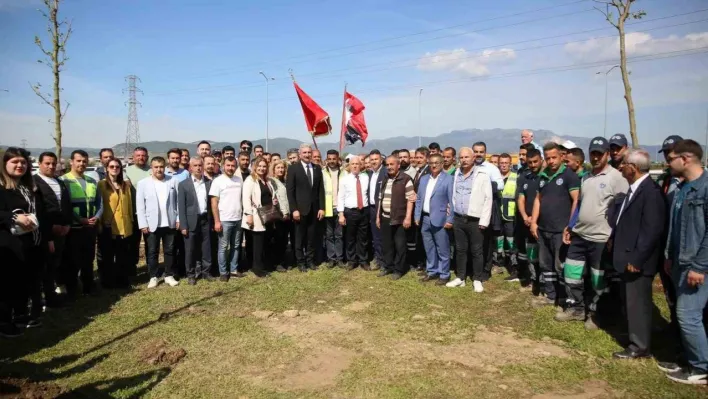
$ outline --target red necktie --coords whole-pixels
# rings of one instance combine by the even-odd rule
[[[359,177],[359,175],[356,175],[356,179],[357,199],[357,207],[359,210],[363,209],[363,198],[362,194],[361,183]]]

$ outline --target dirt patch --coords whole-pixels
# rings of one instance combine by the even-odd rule
[[[279,319],[271,318],[262,321],[262,324],[279,334],[298,339],[298,344],[303,347],[311,346],[316,347],[320,344],[324,335],[329,335],[334,337],[341,334],[362,329],[362,324],[352,321],[338,313],[326,313],[324,314],[313,314],[308,317],[303,317]]]
[[[583,383],[581,393],[547,393],[534,395],[531,399],[593,399],[614,398],[618,396],[605,381],[597,380],[591,380]]]
[[[343,309],[348,311],[355,312],[359,312],[365,310],[371,306],[373,302],[367,301],[355,301],[350,304],[343,307]]]
[[[2,378],[0,381],[0,399],[20,398],[41,399],[51,399],[56,398],[63,394],[67,393],[67,390],[55,384],[49,383],[43,383],[33,382],[27,379],[7,378]]]
[[[473,341],[469,343],[459,343],[451,345],[443,345],[426,343],[414,341],[401,342],[393,346],[392,353],[384,354],[389,358],[399,357],[403,360],[422,357],[431,360],[436,360],[459,364],[468,367],[479,368],[489,372],[498,372],[497,367],[507,364],[515,364],[532,362],[538,359],[549,357],[557,357],[566,358],[570,356],[559,346],[545,342],[539,342],[520,337],[510,332],[495,332],[483,330],[476,333]]]
[[[144,346],[141,351],[140,357],[141,361],[151,365],[173,366],[180,362],[187,354],[185,350],[181,348],[170,348],[167,342],[163,340],[157,340],[159,341],[154,341]]]
[[[513,295],[514,294],[510,292],[506,292],[495,296],[489,301],[496,304],[501,303],[505,301]]]

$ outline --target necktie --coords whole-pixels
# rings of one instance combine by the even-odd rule
[[[311,170],[311,164],[307,164],[306,171],[307,176],[308,180],[308,182],[310,182],[311,187],[313,184]]]
[[[359,210],[363,209],[363,198],[361,184],[360,179],[358,174],[356,177],[357,201],[357,207]]]
[[[618,217],[617,221],[618,223],[625,209],[630,201],[630,198],[632,194],[632,188],[630,187],[624,200],[621,208],[620,213]]]

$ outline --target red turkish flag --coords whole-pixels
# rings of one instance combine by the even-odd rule
[[[322,109],[309,95],[302,90],[296,82],[293,82],[296,91],[303,110],[303,112],[308,131],[313,137],[324,136],[330,134],[331,131],[330,118],[327,112]]]

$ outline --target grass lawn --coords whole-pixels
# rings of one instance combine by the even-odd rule
[[[708,389],[671,383],[655,366],[655,360],[629,362],[612,360],[611,353],[622,348],[611,335],[601,330],[586,332],[582,323],[554,323],[552,308],[536,309],[531,306],[531,293],[496,276],[486,285],[484,294],[475,294],[470,286],[457,290],[422,284],[411,273],[397,283],[360,270],[349,272],[337,269],[303,273],[291,272],[260,281],[251,276],[226,283],[217,282],[171,288],[163,284],[149,292],[143,284],[128,293],[105,291],[98,296],[81,298],[69,308],[45,313],[43,328],[31,330],[19,339],[0,341],[0,377],[29,378],[44,397],[81,398],[127,397],[176,398],[529,398],[708,398]],[[655,334],[655,352],[668,351],[673,342],[662,334]],[[666,314],[663,296],[657,291],[655,300],[662,313]]]

